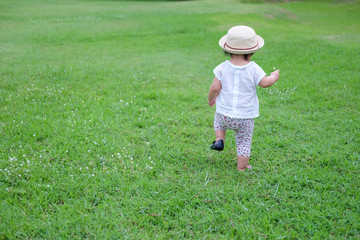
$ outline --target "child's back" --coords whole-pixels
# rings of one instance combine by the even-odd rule
[[[222,88],[216,102],[216,111],[227,116],[235,118],[255,118],[259,116],[259,103],[256,91],[256,87],[266,74],[256,63],[252,61],[245,65],[234,65],[228,60],[215,67],[214,72],[215,76],[221,83]]]

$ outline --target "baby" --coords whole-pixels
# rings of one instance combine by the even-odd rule
[[[260,66],[253,61],[250,61],[253,54],[265,45],[263,38],[256,34],[254,30],[247,26],[235,26],[230,29],[227,34],[220,39],[219,44],[226,54],[230,54],[230,59],[217,66],[214,70],[215,77],[209,90],[208,99],[209,106],[213,106],[216,102],[216,109],[214,125],[216,139],[211,146],[211,149],[222,151],[224,147],[224,142],[227,129],[234,130],[237,147],[237,168],[240,172],[246,169],[251,169],[249,162],[253,129],[254,129],[254,118],[259,117],[259,103],[256,91],[256,85],[265,88],[272,86],[279,78],[279,70],[272,72],[270,76],[267,76]]]

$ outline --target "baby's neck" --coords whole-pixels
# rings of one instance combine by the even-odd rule
[[[247,65],[250,61],[250,59],[248,60],[245,59],[243,55],[232,55],[230,61],[232,64],[237,65],[244,66],[242,65]]]

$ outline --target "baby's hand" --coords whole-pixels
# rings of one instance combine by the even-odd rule
[[[271,77],[273,77],[276,82],[279,78],[279,70],[275,70],[277,71],[273,71],[270,76]]]
[[[211,106],[213,106],[215,104],[216,100],[214,100],[210,102],[210,101],[207,103]]]

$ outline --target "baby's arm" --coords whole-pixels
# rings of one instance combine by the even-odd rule
[[[222,87],[221,84],[220,80],[219,80],[215,77],[211,86],[209,90],[208,99],[208,103],[211,107],[212,106],[215,104],[216,99],[219,94]]]
[[[259,86],[263,88],[266,88],[272,86],[277,80],[278,82],[279,76],[279,70],[275,70],[277,71],[272,72],[270,76],[266,76],[260,81]]]

